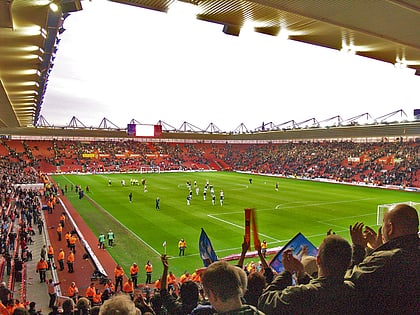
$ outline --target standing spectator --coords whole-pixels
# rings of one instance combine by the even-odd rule
[[[14,231],[11,231],[8,236],[9,238],[9,249],[10,251],[14,251],[15,247],[15,243],[17,235],[18,234]]]
[[[44,246],[42,247],[40,253],[40,257],[45,260],[46,258],[47,252],[46,245],[42,245]]]
[[[151,284],[152,282],[152,277],[153,267],[150,261],[147,261],[147,262],[144,268],[146,272],[146,284]]]
[[[317,259],[319,274],[318,279],[312,279],[309,283],[310,277],[304,271],[304,266],[298,258],[294,257],[291,249],[287,249],[283,254],[282,259],[284,269],[264,291],[260,298],[258,303],[259,309],[268,314],[359,314],[358,302],[353,284],[348,281],[344,281],[344,275],[350,263],[351,257],[351,246],[346,240],[336,235],[329,235],[324,239],[319,248],[319,253]],[[295,272],[299,285],[292,286],[292,276]]]
[[[37,224],[38,232],[39,230],[39,235],[41,235],[43,230],[43,221],[41,220],[39,220]]]
[[[383,224],[377,233],[369,227],[364,227],[363,223],[358,223],[350,227],[350,233],[353,244],[353,267],[346,273],[346,278],[355,284],[359,297],[363,303],[363,312],[367,314],[418,314],[420,297],[420,252],[418,232],[419,218],[416,209],[406,204],[398,204],[384,214]],[[365,256],[368,246],[374,249],[369,254]]]
[[[187,246],[186,242],[182,237],[178,243],[179,252],[179,256],[184,256],[185,254],[185,250]]]
[[[203,287],[213,308],[216,310],[215,314],[229,313],[230,315],[243,314],[264,314],[256,309],[254,306],[243,304],[241,299],[246,288],[246,275],[243,270],[224,261],[216,261],[209,266],[204,272],[202,276],[202,281]]]
[[[52,245],[50,244],[48,247],[47,253],[48,261],[49,268],[47,269],[50,269],[54,267],[54,250]]]
[[[60,285],[60,282],[53,282],[52,278],[51,280],[50,278],[47,283],[49,298],[50,296],[49,303],[49,308],[51,308],[52,309],[55,304],[56,299],[57,295],[55,289],[56,286]]]
[[[107,235],[108,242],[108,246],[112,248],[114,243],[115,237],[114,232],[110,229]]]
[[[11,262],[12,258],[9,251],[5,251],[7,252],[4,255],[4,257],[6,261],[6,271],[7,275],[10,275],[11,269]]]
[[[0,301],[4,304],[2,305],[6,305],[8,300],[9,300],[10,296],[12,292],[7,288],[6,283],[4,281],[0,283]]]
[[[134,262],[130,267],[130,276],[134,286],[134,288],[137,288],[138,273],[139,271],[138,265]]]

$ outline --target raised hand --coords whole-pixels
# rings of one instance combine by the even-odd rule
[[[364,237],[366,238],[367,244],[367,245],[373,249],[375,249],[381,245],[382,245],[382,237],[381,226],[379,229],[377,234],[373,229],[368,226],[365,226],[364,233]]]
[[[364,235],[363,229],[364,227],[364,223],[361,222],[357,222],[353,225],[354,226],[350,225],[350,234],[353,244],[361,246],[364,248],[367,246],[367,241]]]

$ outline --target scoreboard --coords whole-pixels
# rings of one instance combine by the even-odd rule
[[[127,132],[129,136],[138,137],[149,137],[147,138],[161,137],[162,135],[162,126],[160,125],[139,124],[128,124],[127,127]]]

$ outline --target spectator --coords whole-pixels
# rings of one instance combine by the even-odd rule
[[[312,279],[308,284],[309,277],[304,271],[304,267],[298,258],[294,257],[291,249],[288,249],[283,253],[282,260],[285,270],[278,275],[275,279],[264,291],[259,300],[258,308],[267,314],[356,314],[359,310],[354,285],[348,281],[344,281],[344,275],[350,263],[351,257],[351,246],[347,241],[336,235],[331,235],[326,237],[320,245],[317,260],[319,275],[318,279]],[[292,286],[292,273],[296,273],[299,285]]]
[[[163,271],[161,279],[161,289],[160,293],[162,301],[163,306],[168,310],[169,314],[174,315],[180,315],[189,314],[197,305],[199,299],[198,288],[197,284],[191,281],[187,281],[182,284],[180,288],[180,299],[178,299],[169,293],[167,286],[167,277],[169,265],[166,255],[162,255],[161,259],[163,266]]]
[[[140,310],[141,314],[153,314],[155,313],[151,305],[148,304],[144,298],[142,294],[138,294],[135,299],[134,302],[135,305],[138,310]]]
[[[14,309],[12,315],[29,315],[29,314],[28,310],[23,307],[17,307],[15,308]]]
[[[67,299],[63,302],[62,307],[63,310],[62,315],[74,315],[74,308],[75,304],[73,300],[71,299]]]
[[[88,315],[89,313],[91,303],[90,300],[84,297],[83,297],[79,299],[77,303],[77,315]]]
[[[244,297],[247,304],[252,305],[256,307],[258,303],[258,299],[266,285],[272,281],[274,276],[271,267],[267,263],[263,251],[263,242],[261,245],[257,246],[257,252],[260,259],[261,265],[264,269],[264,273],[258,272],[255,270],[249,273],[247,281],[247,288]],[[242,250],[240,258],[238,262],[237,266],[243,269],[243,264],[245,257],[246,253],[250,247],[249,243],[244,240],[242,246]]]
[[[28,309],[29,315],[38,315],[41,313],[37,311],[36,310],[36,303],[32,301],[32,302],[29,303],[29,311]]]
[[[129,296],[121,294],[122,295],[116,295],[111,298],[104,303],[100,308],[99,315],[137,315],[137,310],[134,303]]]
[[[49,308],[52,308],[55,304],[55,303],[57,296],[55,287],[61,284],[59,283],[61,282],[54,282],[53,279],[49,279],[47,283],[49,298]]]
[[[374,230],[366,226],[364,230],[364,223],[357,223],[349,228],[353,244],[353,267],[347,271],[346,278],[354,282],[358,293],[363,303],[363,309],[365,314],[414,314],[419,312],[420,290],[420,256],[418,231],[419,219],[416,209],[406,204],[399,204],[384,214],[383,224],[377,235]],[[369,254],[365,255],[368,245],[374,249]]]
[[[0,299],[4,306],[5,304],[6,306],[8,299],[9,301],[10,294],[12,293],[6,286],[6,281],[5,283],[4,281],[0,283]]]
[[[231,265],[225,261],[216,261],[211,264],[204,272],[202,276],[202,282],[204,290],[212,306],[217,312],[213,314],[219,314],[228,313],[232,315],[239,314],[264,314],[253,306],[244,304],[242,302],[242,297],[243,297],[247,282],[246,273],[241,268]]]

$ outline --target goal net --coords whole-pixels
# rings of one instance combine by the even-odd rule
[[[146,173],[160,173],[160,167],[158,166],[141,166],[140,168],[140,172],[141,174]]]
[[[419,202],[405,201],[407,202],[402,202],[387,204],[378,205],[377,210],[377,217],[376,224],[378,225],[382,225],[383,221],[384,213],[390,209],[392,209],[395,205],[403,203],[411,206],[417,210],[419,213],[420,211],[420,204]]]

